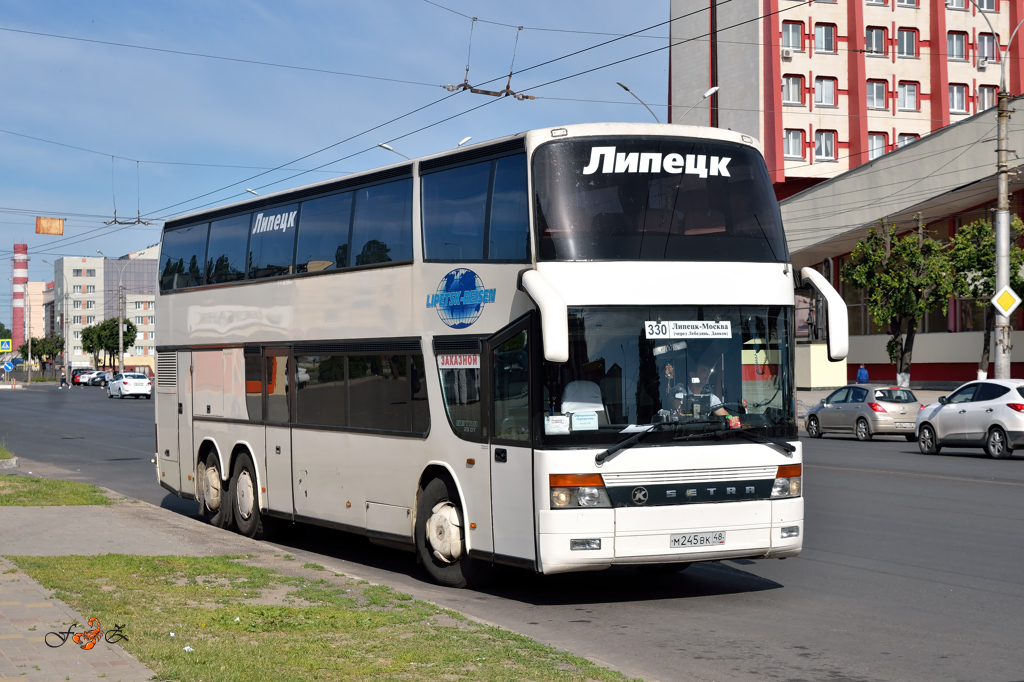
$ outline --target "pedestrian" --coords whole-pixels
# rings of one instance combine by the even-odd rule
[[[869,376],[868,371],[863,363],[861,363],[857,372],[856,378],[856,382],[860,384],[866,384],[869,380]]]
[[[65,370],[63,368],[61,371],[61,376],[59,389],[62,389],[67,386],[67,382]]]

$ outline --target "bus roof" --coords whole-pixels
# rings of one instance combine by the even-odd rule
[[[176,216],[165,221],[164,228],[172,228],[206,219],[210,220],[231,214],[265,207],[314,194],[333,185],[358,186],[362,181],[369,182],[412,175],[413,163],[427,163],[433,160],[484,152],[490,147],[510,148],[517,143],[522,148],[535,146],[548,141],[584,137],[623,136],[671,136],[704,138],[751,146],[760,151],[759,141],[749,136],[735,131],[698,126],[652,123],[631,123],[614,122],[573,124],[533,130],[471,144],[406,161],[287,189],[264,195]]]

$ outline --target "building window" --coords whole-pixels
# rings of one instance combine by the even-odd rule
[[[81,338],[81,332],[79,331],[74,331],[73,334],[73,338],[76,339],[76,340]]]
[[[814,98],[815,104],[826,106],[836,106],[836,79],[832,78],[819,77],[815,79],[815,87]]]
[[[949,9],[957,9],[962,10],[966,9],[966,5],[968,0],[946,0],[946,7]]]
[[[947,34],[947,60],[967,60],[966,52],[967,34],[960,32],[951,32]]]
[[[73,269],[73,277],[81,277],[82,275],[82,270],[80,269]]]
[[[784,131],[784,157],[794,159],[803,159],[803,130],[788,129]]]
[[[803,24],[798,22],[787,22],[782,23],[782,47],[786,47],[801,51],[803,47],[802,42]]]
[[[148,324],[150,325],[154,325],[155,323],[155,316],[148,316]]]
[[[73,324],[79,325],[82,324],[82,316],[73,316]]]
[[[139,310],[143,309],[143,306],[142,301],[136,301],[135,304],[135,310]]]
[[[86,276],[89,277],[95,277],[96,275],[96,270],[94,269],[87,269],[86,272]]]
[[[916,134],[899,134],[897,140],[897,148],[905,146],[918,139],[920,136]]]
[[[886,81],[868,81],[867,85],[866,94],[867,109],[886,109]]]
[[[138,355],[143,355],[144,353],[144,347],[142,346],[135,346],[135,354]]]
[[[80,285],[73,285],[73,292],[71,293],[77,294],[81,294],[82,292],[82,286]]]
[[[784,104],[803,104],[803,76],[783,76],[783,92],[782,99]]]
[[[86,293],[89,294],[94,294],[96,289],[95,285],[87,285],[86,288]]]
[[[887,4],[887,0],[866,0],[866,4],[871,5],[881,5],[883,6]]]
[[[815,48],[816,52],[829,53],[836,53],[836,29],[835,25],[829,24],[815,24]]]
[[[996,5],[995,7],[996,0],[976,0],[979,8],[983,11],[996,11]]]
[[[90,301],[86,301],[86,309],[94,309],[95,307],[95,301],[93,300],[88,300]]]
[[[978,96],[977,111],[980,112],[996,106],[997,102],[997,87],[993,86],[980,86],[978,89]]]
[[[960,84],[949,84],[949,105],[951,113],[967,113],[967,86]]]
[[[876,159],[885,154],[887,142],[885,133],[869,133],[868,145],[869,149],[868,152],[869,160]]]
[[[897,0],[897,6],[904,7],[912,7],[916,8],[918,5],[916,0]]]
[[[141,316],[136,316],[134,321],[136,325],[142,325],[143,323],[143,319],[145,319]]]
[[[910,110],[914,111],[918,110],[918,84],[902,82],[898,84],[898,108],[901,110]]]
[[[866,30],[866,48],[865,50],[868,55],[878,55],[883,56],[887,53],[885,37],[885,28],[869,27]]]
[[[978,35],[977,54],[979,60],[983,58],[990,62],[997,62],[999,53],[996,38],[992,33],[983,33]]]
[[[76,301],[73,301],[73,309],[77,310],[82,308],[82,301],[78,300],[74,300]]]
[[[819,131],[815,132],[815,155],[816,159],[829,160],[833,160],[836,158],[835,153],[835,131]]]
[[[74,346],[73,349],[73,354],[78,355],[82,355],[82,347],[80,346]]]
[[[88,315],[90,316],[86,316],[86,324],[91,324],[89,325],[94,324],[96,319],[94,315]]]
[[[898,57],[916,58],[918,56],[917,49],[917,34],[916,30],[910,29],[899,29],[897,33],[898,43]]]

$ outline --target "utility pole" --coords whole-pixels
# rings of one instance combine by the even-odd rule
[[[119,279],[118,302],[119,314],[118,318],[119,358],[119,373],[123,374],[124,370],[123,357],[124,353],[123,342],[124,316],[123,314],[124,310],[123,287]]]
[[[27,325],[28,333],[27,385],[31,386],[32,360],[32,347],[31,314],[31,307],[30,292],[26,288],[26,305],[28,313],[28,321]]]
[[[998,145],[997,150],[997,207],[995,219],[996,258],[995,289],[998,293],[1009,285],[1009,248],[1010,234],[1007,151],[1009,111],[1009,93],[1003,76],[998,97],[997,124]],[[1010,329],[1008,317],[998,310],[995,325],[996,336],[995,363],[995,379],[1010,379]],[[1004,51],[1002,67],[1005,75],[1006,50]]]

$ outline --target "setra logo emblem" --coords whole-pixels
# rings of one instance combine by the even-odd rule
[[[638,487],[633,489],[631,497],[635,505],[644,505],[648,500],[649,494],[646,488],[642,487]]]

